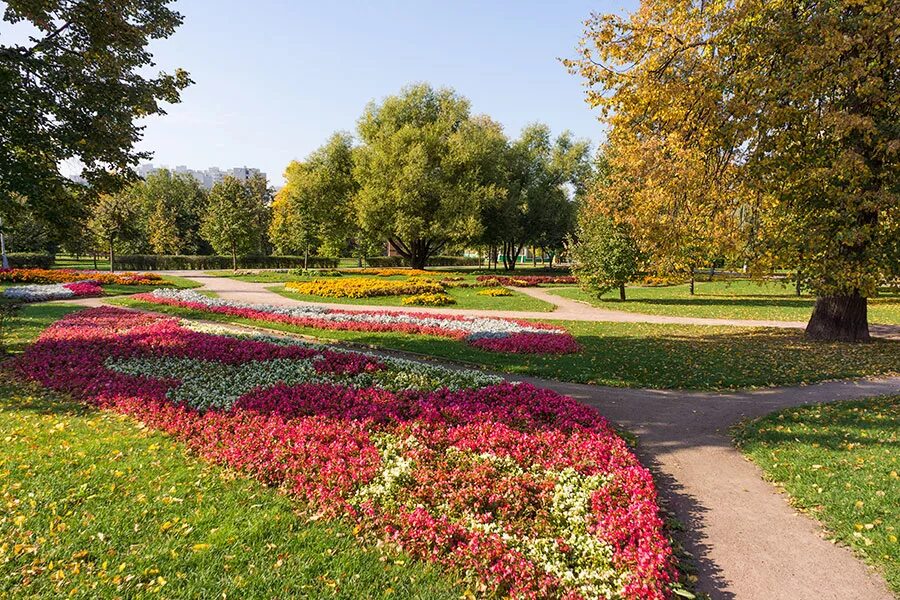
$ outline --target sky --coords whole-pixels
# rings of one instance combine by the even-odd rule
[[[367,103],[398,92],[407,84],[418,82],[451,87],[471,101],[473,114],[485,113],[504,125],[507,135],[514,138],[526,123],[545,121],[555,133],[568,129],[596,144],[603,137],[603,128],[585,102],[581,78],[568,74],[558,58],[573,57],[586,18],[593,12],[617,12],[634,9],[638,0],[535,0],[455,1],[255,0],[179,0],[173,6],[184,15],[184,23],[171,38],[152,43],[157,68],[169,72],[180,66],[188,71],[195,83],[183,92],[181,104],[167,106],[167,116],[144,119],[147,128],[139,148],[154,152],[153,164],[193,168],[249,166],[264,170],[273,185],[281,185],[284,168],[293,159],[301,160],[337,130],[353,131]]]

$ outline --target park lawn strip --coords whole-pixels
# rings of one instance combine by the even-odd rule
[[[618,289],[608,292],[598,299],[595,294],[577,287],[571,287],[547,290],[552,294],[586,303],[600,308],[647,314],[699,318],[718,318],[808,322],[816,299],[810,296],[796,296],[788,283],[737,280],[733,281],[695,282],[695,296],[690,296],[688,284],[668,286],[630,286],[626,288],[626,301],[619,300]],[[881,296],[869,299],[868,314],[870,323],[887,324],[900,324],[900,294],[885,289]]]
[[[347,524],[315,520],[298,512],[290,498],[227,469],[197,459],[169,436],[151,431],[133,419],[108,411],[98,411],[32,384],[11,379],[5,371],[0,371],[0,437],[5,443],[0,458],[0,496],[4,509],[0,522],[0,596],[108,598],[159,593],[166,597],[234,597],[250,598],[289,597],[332,598],[337,597],[410,598],[459,598],[463,590],[448,575],[387,548],[364,549]],[[71,305],[26,305],[5,327],[5,340],[10,351],[18,354],[53,321],[83,308]]]
[[[156,312],[212,321],[249,325],[329,340],[404,351],[467,363],[491,370],[565,381],[622,387],[711,390],[793,385],[817,381],[900,373],[900,342],[879,340],[866,344],[806,342],[801,331],[774,329],[670,325],[631,323],[552,322],[566,328],[582,346],[580,353],[565,355],[518,355],[485,351],[454,340],[439,337],[388,332],[328,331],[270,322],[237,318],[225,315],[121,298],[113,303]]]
[[[517,291],[512,291],[512,296],[492,297],[477,294],[482,288],[448,287],[445,293],[454,299],[457,303],[443,307],[459,309],[549,312],[556,308],[553,304],[534,298]],[[383,306],[402,306],[402,301],[407,296],[381,296],[366,298],[326,297],[299,293],[288,290],[282,285],[277,285],[266,288],[276,293],[291,299],[308,302],[329,303],[356,305]]]
[[[316,521],[296,512],[295,503],[275,490],[192,456],[184,445],[114,412],[93,410],[35,386],[12,381],[6,374],[0,375],[0,438],[5,440],[0,460],[0,495],[4,508],[0,521],[0,596],[111,598],[160,594],[164,597],[286,597],[459,598],[462,592],[453,581],[433,568],[389,550],[364,549],[347,524]]]
[[[199,287],[203,284],[182,277],[170,275],[162,275],[163,282],[150,285],[139,285],[107,284],[101,285],[104,296],[116,296],[150,292],[161,287],[169,287],[179,289],[190,289]],[[11,287],[20,287],[27,284],[19,283],[0,283],[0,290],[4,290]],[[90,279],[90,273],[85,273],[85,280]]]
[[[835,539],[849,546],[868,563],[881,570],[894,593],[900,596],[900,438],[900,395],[863,400],[786,409],[738,426],[735,430],[736,443],[743,452],[763,469],[766,478],[783,487],[794,505],[818,519]]]

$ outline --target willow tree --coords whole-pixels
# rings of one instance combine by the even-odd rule
[[[386,98],[382,103],[369,105],[358,124],[359,139],[363,142],[356,156],[354,175],[360,187],[354,204],[359,224],[365,234],[388,241],[415,268],[423,268],[429,257],[439,253],[448,243],[470,241],[478,232],[478,210],[480,190],[474,170],[467,168],[465,151],[460,148],[478,137],[471,133],[477,125],[470,117],[469,102],[450,89],[434,89],[425,83],[405,88],[399,95]]]
[[[631,223],[639,241],[659,269],[675,269],[740,241],[748,213],[753,217],[758,262],[775,266],[795,261],[805,285],[818,296],[806,333],[811,339],[868,340],[866,302],[899,261],[896,240],[900,234],[897,157],[900,152],[900,48],[897,35],[900,5],[888,0],[801,2],[750,0],[727,2],[645,0],[632,16],[596,15],[588,20],[579,58],[566,63],[588,81],[590,105],[598,107],[610,131],[612,180],[608,202],[610,212]]]

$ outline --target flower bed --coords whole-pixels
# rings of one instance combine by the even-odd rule
[[[599,414],[569,398],[525,384],[511,385],[482,375],[269,339],[243,339],[187,329],[174,319],[111,308],[98,308],[71,314],[51,326],[15,363],[17,369],[32,380],[100,407],[133,416],[146,425],[173,435],[205,458],[232,467],[288,492],[308,509],[328,518],[343,518],[356,523],[362,539],[394,542],[413,556],[460,571],[488,595],[522,598],[619,598],[649,600],[665,598],[673,580],[671,549],[664,535],[651,475]]]
[[[479,295],[491,297],[508,297],[513,295],[512,291],[504,287],[491,287],[478,291],[477,294]]]
[[[360,277],[337,280],[317,280],[309,282],[289,282],[284,286],[287,290],[303,294],[324,297],[349,298],[364,298],[384,296],[427,294],[435,294],[444,292],[443,286],[439,282],[418,280],[398,281]]]
[[[358,268],[356,269],[348,269],[342,270],[343,273],[350,274],[376,275],[382,277],[386,277],[402,275],[406,276],[423,275],[433,275],[433,273],[425,270],[408,268]]]
[[[11,287],[3,290],[3,298],[25,302],[35,302],[68,299],[75,297],[83,297],[100,296],[103,292],[102,288],[94,281],[80,281],[69,283],[45,284],[37,284]]]
[[[108,284],[129,285],[157,285],[164,280],[160,275],[152,273],[113,273],[93,271],[62,269],[0,269],[0,282],[17,283],[28,283],[43,284],[76,282],[88,279],[102,285]]]
[[[443,293],[427,293],[423,294],[418,294],[406,297],[402,300],[401,304],[406,305],[429,306],[443,306],[456,304],[456,300],[452,297]]]
[[[578,282],[574,276],[510,276],[488,275],[478,275],[475,280],[484,285],[505,285],[521,287],[532,287],[544,284],[574,284]]]
[[[135,300],[212,312],[256,320],[291,324],[296,326],[330,330],[387,331],[448,337],[470,343],[490,337],[496,339],[523,333],[543,334],[520,339],[521,344],[509,345],[511,352],[526,353],[552,353],[564,348],[566,352],[576,352],[579,348],[577,342],[565,329],[547,324],[509,319],[448,315],[432,313],[334,309],[318,306],[280,306],[243,303],[208,297],[191,290],[157,289],[150,293],[132,296]],[[551,337],[557,338],[554,344],[547,344]],[[532,346],[526,342],[536,342]]]

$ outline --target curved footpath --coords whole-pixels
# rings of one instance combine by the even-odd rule
[[[287,298],[266,288],[276,284],[247,282],[225,277],[218,277],[195,271],[173,271],[161,273],[180,276],[201,283],[203,290],[213,292],[223,299],[252,303],[293,306],[312,305],[349,311],[370,310],[385,310],[414,313],[433,313],[485,317],[500,317],[524,319],[646,323],[669,324],[805,329],[806,323],[793,321],[725,319],[681,317],[645,314],[598,308],[582,302],[554,295],[541,288],[512,288],[517,291],[554,305],[555,309],[550,312],[481,310],[467,309],[362,305],[322,302],[308,302]],[[900,326],[890,325],[870,325],[871,336],[900,340]]]
[[[638,435],[640,460],[654,471],[662,495],[686,531],[678,534],[694,559],[698,572],[698,590],[716,600],[893,600],[884,579],[855,558],[849,550],[826,540],[819,525],[792,508],[783,494],[763,480],[761,470],[735,450],[727,429],[739,421],[791,406],[900,393],[900,377],[829,382],[805,386],[730,393],[714,393],[613,388],[502,375],[512,380],[526,381],[573,397],[594,407],[617,425]],[[302,304],[266,290],[264,285],[189,273],[178,273],[199,282],[225,299],[272,304]],[[524,316],[494,311],[450,311],[454,314],[482,313],[497,316]],[[646,315],[599,310],[621,314],[624,320]],[[578,310],[589,314],[594,319],[588,306],[576,303]],[[96,299],[84,299],[83,304],[96,305]],[[535,313],[534,318],[548,318],[548,313]],[[370,307],[332,305],[348,309]],[[576,307],[561,307],[566,312]]]

